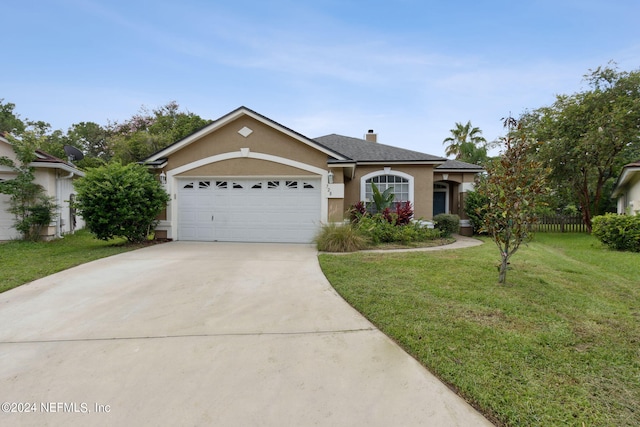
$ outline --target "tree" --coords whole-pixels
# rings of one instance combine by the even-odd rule
[[[57,207],[52,198],[47,196],[43,187],[35,182],[34,168],[28,165],[35,159],[35,150],[42,142],[42,137],[31,131],[24,131],[19,140],[11,135],[7,136],[14,149],[18,163],[7,157],[0,157],[0,165],[12,168],[17,176],[13,179],[0,182],[0,193],[8,194],[10,198],[8,211],[15,216],[14,226],[24,240],[37,241],[41,239],[42,229],[46,227],[55,219]]]
[[[592,89],[571,95],[559,95],[552,106],[544,107],[527,114],[523,119],[526,127],[535,133],[537,139],[544,142],[538,153],[538,158],[553,170],[551,178],[559,194],[564,194],[563,188],[569,188],[576,202],[580,206],[584,221],[590,232],[592,228],[592,217],[603,212],[603,199],[608,199],[607,194],[624,164],[637,160],[640,156],[640,71],[619,72],[613,65],[592,70],[585,78]]]
[[[444,139],[443,144],[450,144],[446,147],[445,154],[448,156],[455,156],[455,159],[466,162],[476,164],[483,164],[487,159],[486,139],[481,136],[482,132],[478,127],[473,127],[470,121],[465,124],[455,122],[455,128],[450,130],[451,136]]]
[[[529,239],[532,225],[536,222],[536,206],[541,195],[545,193],[545,181],[548,171],[532,156],[538,146],[527,137],[514,118],[504,119],[504,126],[509,130],[504,140],[505,150],[500,157],[488,164],[486,179],[478,180],[477,193],[488,201],[482,208],[478,209],[478,213],[484,212],[484,225],[481,230],[487,232],[500,250],[501,260],[499,271],[499,283],[505,284],[509,260],[518,250],[521,244]]]
[[[87,158],[102,159],[100,160],[109,161],[113,155],[112,151],[108,141],[110,134],[109,130],[94,122],[81,122],[72,125],[67,132],[66,138],[67,144],[80,149]]]
[[[11,103],[4,103],[4,99],[0,97],[0,135],[7,133],[22,133],[25,129],[25,125],[23,121],[14,112],[15,104]]]
[[[147,169],[142,166],[135,164],[122,165],[118,162],[114,161],[106,165],[96,168],[89,169],[84,177],[77,180],[75,186],[77,191],[76,206],[85,221],[88,229],[98,238],[102,240],[108,240],[117,237],[124,237],[130,242],[141,242],[147,239],[156,222],[156,218],[169,201],[169,197],[161,185]]]
[[[122,124],[113,123],[110,127],[109,145],[114,157],[124,163],[140,161],[152,154],[200,129],[211,122],[189,112],[181,112],[177,103],[173,101],[151,112],[144,107],[136,114]]]

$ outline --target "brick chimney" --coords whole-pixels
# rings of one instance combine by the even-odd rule
[[[371,142],[377,142],[377,135],[371,128],[365,135],[365,140]]]

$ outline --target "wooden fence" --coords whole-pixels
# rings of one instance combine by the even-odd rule
[[[543,232],[587,232],[587,229],[581,214],[575,215],[552,215],[540,217],[538,223],[533,227],[534,231]]]

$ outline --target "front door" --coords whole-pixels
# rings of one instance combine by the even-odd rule
[[[446,192],[442,191],[435,191],[433,199],[433,216],[435,216],[442,213],[446,213]]]

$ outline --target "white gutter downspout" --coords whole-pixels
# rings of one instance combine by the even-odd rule
[[[61,227],[60,223],[62,219],[61,216],[62,212],[61,199],[62,197],[61,180],[66,179],[71,179],[75,174],[74,172],[70,172],[69,175],[61,177],[57,177],[56,184],[56,198],[58,209],[58,218],[56,222],[56,231],[55,238],[62,238],[61,231]]]

